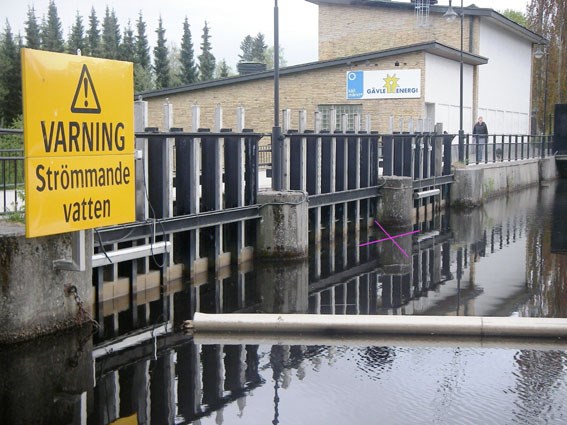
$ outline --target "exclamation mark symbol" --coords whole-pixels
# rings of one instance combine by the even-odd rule
[[[83,79],[84,85],[84,91],[85,97],[84,106],[87,107],[88,107],[88,81],[86,77]]]

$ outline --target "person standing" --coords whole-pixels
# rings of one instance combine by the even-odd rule
[[[476,157],[477,163],[482,161],[483,157],[483,150],[484,146],[487,142],[488,134],[487,124],[483,121],[483,117],[479,115],[478,119],[473,128],[473,136],[475,140],[476,144]]]

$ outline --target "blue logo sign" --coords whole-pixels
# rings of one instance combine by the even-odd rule
[[[347,99],[361,99],[363,96],[364,80],[363,75],[363,71],[348,71],[347,74]]]

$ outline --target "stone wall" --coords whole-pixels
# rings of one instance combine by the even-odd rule
[[[435,40],[440,43],[460,49],[460,23],[459,18],[450,23],[438,13],[430,14],[428,27],[418,26],[414,9],[408,9],[351,5],[319,4],[319,60],[324,60],[393,48]],[[464,50],[468,51],[470,46],[469,41],[471,22],[473,27],[473,37],[478,37],[478,18],[465,17],[463,36]],[[478,38],[473,44],[472,53],[478,53]]]

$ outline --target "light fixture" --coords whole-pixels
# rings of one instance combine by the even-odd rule
[[[400,65],[401,64],[397,61],[394,63],[395,67],[399,67]]]
[[[543,48],[542,45],[538,44],[534,52],[534,57],[537,59],[541,59],[544,55],[545,53]]]
[[[449,5],[447,10],[444,14],[443,16],[446,20],[450,22],[454,21],[457,17],[458,15],[454,10],[452,7],[452,0],[449,0]]]

